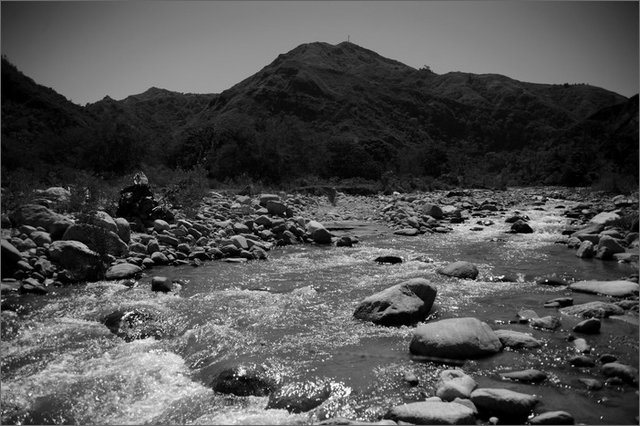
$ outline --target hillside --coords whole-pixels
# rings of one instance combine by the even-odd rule
[[[119,101],[107,98],[85,107],[76,106],[51,90],[37,85],[4,60],[2,64],[3,169],[17,166],[11,161],[5,162],[5,137],[9,148],[21,137],[36,147],[42,144],[43,136],[55,146],[68,146],[71,138],[77,146],[94,147],[72,157],[79,165],[117,174],[145,164],[162,164],[172,167],[204,166],[212,177],[222,180],[243,175],[270,183],[311,176],[378,179],[396,176],[406,179],[423,176],[451,184],[493,184],[496,180],[517,184],[590,184],[612,170],[621,171],[637,181],[638,168],[637,151],[638,97],[629,99],[609,91],[588,85],[552,85],[521,82],[501,75],[454,72],[438,75],[427,69],[416,69],[351,43],[330,44],[317,42],[301,45],[277,58],[255,74],[219,94],[186,94],[155,88]],[[61,160],[47,152],[38,156],[44,164]],[[32,122],[26,127],[22,118],[27,116]],[[11,87],[8,97],[4,78]],[[100,154],[99,162],[89,157]]]

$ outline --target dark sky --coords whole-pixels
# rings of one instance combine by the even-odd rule
[[[258,71],[278,56],[303,43],[321,41],[336,44],[350,37],[352,42],[417,68],[428,64],[437,74],[455,71],[502,74],[523,81],[546,83],[588,83],[628,96],[637,93],[639,83],[638,2],[510,1],[323,1],[224,1],[10,2],[1,3],[2,52],[23,72],[41,84],[51,87],[76,103],[94,102],[108,95],[118,100],[154,86],[181,92],[219,93]]]

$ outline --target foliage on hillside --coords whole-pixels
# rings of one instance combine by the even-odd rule
[[[118,176],[139,168],[199,169],[220,182],[246,180],[280,185],[306,179],[362,179],[381,182],[427,182],[431,185],[503,186],[507,184],[549,184],[582,185],[609,182],[621,188],[637,187],[638,165],[638,96],[628,99],[603,89],[581,84],[552,85],[525,83],[495,74],[477,75],[459,72],[436,75],[427,66],[418,70],[351,43],[309,43],[279,56],[262,70],[218,95],[183,94],[155,88],[119,101],[107,98],[85,107],[76,106],[51,90],[37,85],[3,59],[2,66],[2,175],[20,168],[49,177],[61,168],[81,168],[107,177]]]

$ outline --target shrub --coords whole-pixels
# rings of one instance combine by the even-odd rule
[[[194,217],[197,212],[202,200],[209,191],[209,184],[206,170],[202,167],[198,166],[188,170],[178,169],[172,172],[172,182],[160,189],[164,202],[176,208],[182,209],[184,213],[187,217]]]

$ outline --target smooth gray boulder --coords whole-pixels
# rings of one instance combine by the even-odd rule
[[[468,399],[470,397],[471,393],[477,386],[477,384],[473,378],[466,374],[461,370],[447,369],[449,370],[444,370],[440,373],[437,385],[436,396],[437,396],[444,401],[452,401],[458,398]]]
[[[464,359],[477,358],[497,353],[502,349],[502,345],[498,337],[487,324],[475,318],[468,317],[464,318],[454,318],[431,322],[418,326],[415,331],[410,346],[411,354],[429,356],[456,359]]]
[[[466,279],[476,279],[479,272],[477,266],[469,262],[463,261],[457,261],[437,270],[437,272],[443,275]]]
[[[424,401],[400,405],[392,408],[385,414],[384,418],[415,424],[424,425],[439,424],[462,425],[475,425],[475,416],[472,409],[461,404],[450,402]]]
[[[307,231],[313,241],[318,244],[330,244],[332,235],[322,224],[316,221],[312,220],[307,223]]]
[[[62,237],[63,240],[72,240],[79,241],[85,244],[92,250],[102,254],[110,254],[114,256],[119,257],[128,255],[129,250],[127,245],[116,233],[101,227],[85,223],[74,224],[68,227]]]
[[[589,281],[579,281],[568,286],[572,291],[581,292],[619,297],[628,297],[637,296],[639,292],[639,285],[634,282],[624,280],[602,281],[591,280]]]
[[[10,215],[10,220],[15,227],[22,225],[30,225],[34,227],[42,227],[50,234],[52,239],[56,240],[61,238],[65,231],[73,222],[70,218],[57,213],[41,205],[35,204],[25,204],[15,209]]]
[[[480,388],[473,391],[471,395],[471,399],[481,413],[487,416],[495,416],[499,418],[503,424],[509,421],[516,421],[521,422],[527,419],[535,406],[539,402],[535,396],[500,388]]]
[[[49,246],[48,251],[49,258],[66,269],[68,273],[67,278],[73,281],[77,281],[92,280],[100,278],[103,266],[99,255],[95,252],[89,249],[84,243],[77,241],[55,241]]]
[[[600,333],[601,323],[600,319],[594,318],[590,318],[580,322],[575,327],[574,325],[573,331],[577,333],[588,334],[596,334]]]
[[[354,313],[354,317],[363,320],[372,322],[379,325],[396,326],[413,324],[423,320],[428,314],[434,302],[438,290],[424,278],[415,278],[383,290],[366,298],[359,304]]]
[[[138,266],[133,264],[127,263],[119,263],[108,268],[105,274],[105,280],[115,280],[135,277],[142,273],[142,269]]]

